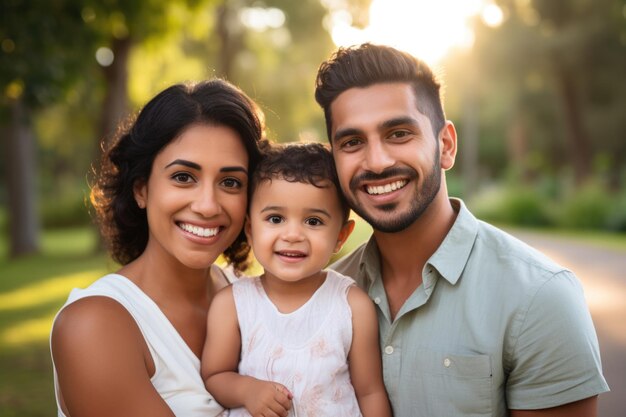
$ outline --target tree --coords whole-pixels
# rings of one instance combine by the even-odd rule
[[[480,65],[482,117],[490,117],[493,125],[500,125],[500,138],[508,137],[509,147],[515,154],[507,160],[517,161],[517,172],[527,179],[547,171],[570,171],[575,183],[580,184],[597,173],[597,162],[603,154],[609,165],[606,169],[614,173],[614,183],[619,181],[620,169],[626,162],[626,145],[623,140],[626,133],[626,120],[617,114],[624,113],[626,89],[621,81],[626,70],[626,55],[624,49],[622,2],[613,0],[534,0],[528,2],[501,0],[497,2],[504,10],[507,18],[497,29],[478,24],[475,47],[476,60]],[[501,163],[493,160],[482,160],[486,164],[492,165]]]
[[[4,151],[9,208],[8,213],[9,220],[10,256],[18,256],[36,252],[39,248],[39,227],[36,186],[37,169],[36,156],[36,144],[32,128],[32,116],[42,107],[63,97],[67,87],[78,75],[89,40],[89,35],[84,33],[84,24],[81,14],[81,2],[77,0],[38,1],[6,0],[0,4],[0,43],[2,50],[0,54],[0,89],[2,100],[1,124],[5,126]]]

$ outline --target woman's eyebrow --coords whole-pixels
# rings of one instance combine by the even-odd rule
[[[176,159],[164,167],[168,168],[174,165],[180,165],[197,170],[201,170],[201,166],[197,163],[186,160],[180,159]]]
[[[165,169],[175,165],[180,165],[196,170],[201,171],[202,167],[198,164],[194,162],[186,160],[181,159],[177,159],[165,166]],[[241,166],[228,166],[220,168],[220,172],[242,172],[247,175],[248,173],[245,167]]]
[[[248,171],[242,166],[228,166],[226,167],[222,167],[220,170],[220,172],[241,172],[247,175],[248,173]]]

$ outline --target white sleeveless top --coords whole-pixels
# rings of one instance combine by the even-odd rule
[[[200,360],[191,350],[171,323],[153,300],[131,281],[120,274],[109,274],[99,279],[85,289],[73,289],[61,310],[70,304],[85,297],[96,296],[110,297],[122,305],[131,315],[137,324],[146,342],[155,365],[155,372],[151,380],[155,388],[177,417],[215,417],[221,415],[223,409],[206,390],[200,374]],[[59,417],[66,417],[60,407],[56,369],[53,365],[55,391]]]
[[[354,284],[354,280],[328,269],[326,280],[308,301],[296,311],[286,314],[281,313],[266,295],[259,277],[241,279],[233,283],[233,292],[241,334],[242,347],[238,373],[277,382],[286,386],[294,395],[292,412],[288,415],[295,417],[360,417],[361,415],[349,374],[347,359],[352,339],[352,314],[347,299],[348,288]],[[230,416],[251,416],[244,408],[230,410]]]

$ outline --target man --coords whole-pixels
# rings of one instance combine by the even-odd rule
[[[389,47],[365,44],[350,48],[341,48],[320,67],[316,83],[316,99],[324,110],[328,135],[342,189],[353,210],[374,227],[372,239],[332,267],[356,279],[377,305],[385,382],[396,417],[503,416],[596,416],[598,394],[609,390],[602,374],[597,339],[580,284],[574,275],[528,246],[501,231],[476,219],[460,200],[448,198],[444,173],[453,166],[458,148],[454,125],[445,119],[438,83],[429,67],[409,55]]]

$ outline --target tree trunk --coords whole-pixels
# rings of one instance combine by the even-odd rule
[[[36,177],[37,173],[36,158],[36,148],[30,120],[30,110],[21,98],[10,100],[10,121],[5,143],[4,151],[6,167],[6,176],[8,196],[8,217],[10,248],[10,257],[16,257],[39,252],[39,244],[40,226],[37,207]]]
[[[233,82],[233,72],[234,62],[237,52],[240,47],[239,36],[238,32],[240,29],[236,17],[236,10],[233,9],[239,4],[233,6],[232,1],[225,0],[217,8],[217,18],[216,33],[220,43],[218,57],[218,66],[217,70],[220,77]]]
[[[103,68],[106,90],[102,110],[100,130],[100,139],[108,143],[112,138],[115,133],[120,122],[127,116],[129,108],[128,101],[128,59],[132,44],[131,38],[128,37],[123,39],[114,39],[112,45],[112,49],[114,56],[114,60],[112,64]]]
[[[528,132],[523,110],[518,107],[514,112],[510,123],[507,130],[508,139],[507,144],[509,160],[513,166],[515,174],[520,181],[524,183],[528,183],[532,181],[533,175],[528,165],[529,141]]]
[[[463,116],[462,114],[463,126],[462,137],[459,138],[459,149],[462,165],[462,177],[464,194],[463,197],[468,200],[474,195],[478,188],[479,176],[479,106],[478,101],[472,85],[467,85],[464,92],[463,101]]]
[[[564,113],[567,130],[566,135],[567,140],[566,145],[569,151],[574,171],[574,177],[576,184],[580,184],[591,175],[591,146],[589,137],[586,130],[575,81],[572,72],[557,63],[556,69],[557,73],[557,80],[564,109]]]

